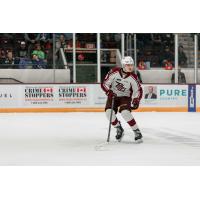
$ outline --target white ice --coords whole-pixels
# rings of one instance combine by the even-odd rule
[[[0,136],[0,165],[200,165],[200,113],[178,113],[142,112],[133,114],[144,136],[144,143],[135,145],[133,133],[127,124],[119,117],[125,130],[125,135],[121,143],[115,142],[115,129],[112,127],[111,136],[111,141],[108,147],[105,151],[97,151],[95,147],[101,143],[106,142],[108,127],[108,122],[104,113],[31,113],[9,114],[0,114],[0,125],[1,129]]]

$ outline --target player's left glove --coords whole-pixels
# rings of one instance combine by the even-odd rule
[[[131,109],[134,110],[138,109],[140,101],[138,98],[134,98],[132,102],[132,104]]]

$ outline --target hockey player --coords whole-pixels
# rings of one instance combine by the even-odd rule
[[[116,129],[116,139],[120,142],[124,134],[124,130],[121,125],[120,121],[116,117],[117,112],[119,111],[124,119],[130,126],[135,134],[135,142],[142,142],[142,135],[136,123],[136,122],[131,113],[131,109],[132,110],[138,109],[140,101],[142,97],[143,92],[141,87],[140,82],[137,77],[133,72],[134,68],[134,62],[131,56],[127,56],[122,59],[122,68],[116,67],[109,71],[101,85],[102,88],[106,94],[108,98],[106,103],[105,110],[107,118],[110,119],[111,111],[112,100],[114,100],[114,105],[112,117],[112,124]]]

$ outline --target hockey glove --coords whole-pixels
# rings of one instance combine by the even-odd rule
[[[138,98],[134,98],[132,102],[132,106],[131,109],[134,110],[138,109],[140,101]]]
[[[114,93],[112,92],[114,91],[110,90],[105,94],[109,97],[107,98],[113,99],[111,98],[118,96]]]

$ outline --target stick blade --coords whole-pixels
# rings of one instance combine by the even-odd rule
[[[103,142],[105,143],[101,143],[95,146],[95,150],[98,151],[108,151],[109,149],[109,145],[108,147],[109,143],[110,142]]]

